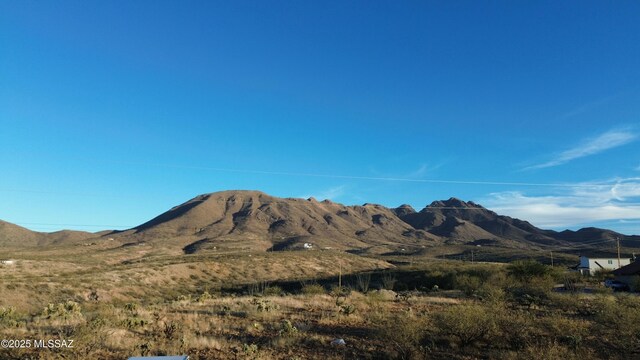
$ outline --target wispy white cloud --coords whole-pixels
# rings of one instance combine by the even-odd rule
[[[524,170],[529,170],[546,168],[561,165],[573,160],[600,153],[607,150],[627,144],[637,139],[637,134],[628,130],[610,130],[594,138],[591,138],[584,141],[579,145],[573,148],[564,151],[556,155],[550,160],[546,162],[526,167]]]
[[[426,164],[421,164],[416,170],[409,173],[404,176],[404,177],[411,178],[417,178],[422,177],[430,172],[430,171],[435,169],[435,167],[433,168],[430,167]]]
[[[379,179],[406,179],[410,181],[418,180],[426,176],[433,176],[437,170],[446,164],[449,161],[445,159],[437,163],[422,163],[418,164],[415,168],[399,172],[380,171],[370,167],[369,171]]]
[[[588,112],[600,106],[609,102],[620,94],[613,94],[615,95],[610,95],[581,105],[563,114],[559,118],[559,120],[563,120],[569,118]]]
[[[522,192],[503,192],[490,194],[483,202],[487,207],[499,213],[526,220],[537,226],[545,228],[564,228],[606,221],[640,221],[640,178],[614,179],[607,184],[599,183],[590,185],[585,183],[577,184],[574,188],[569,187],[558,189],[552,194],[538,195],[529,195]],[[636,229],[635,233],[640,233],[640,229]]]
[[[341,185],[322,190],[316,193],[299,196],[301,198],[308,198],[312,197],[318,200],[326,200],[324,199],[335,200],[343,196],[346,192],[346,185]]]

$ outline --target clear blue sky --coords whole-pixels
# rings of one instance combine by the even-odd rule
[[[598,226],[639,234],[640,228],[640,1],[489,1],[284,1],[82,1],[0,1],[0,219],[45,232],[64,228],[91,230],[132,227],[198,194],[228,189],[258,189],[276,196],[329,198],[346,204],[377,203],[394,207],[406,202],[419,209],[434,200],[453,197],[472,200],[504,214],[520,217],[539,226],[556,229]]]

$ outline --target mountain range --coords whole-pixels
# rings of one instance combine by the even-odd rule
[[[13,248],[56,246],[114,241],[121,246],[146,245],[156,248],[170,249],[177,253],[191,254],[206,251],[256,250],[277,251],[310,248],[332,249],[375,254],[402,253],[415,253],[434,246],[459,245],[494,246],[521,249],[569,249],[583,245],[597,247],[617,238],[627,247],[638,247],[640,236],[628,236],[604,229],[586,228],[576,231],[566,230],[561,232],[539,229],[526,221],[497,214],[473,202],[467,202],[454,198],[442,201],[435,201],[418,211],[407,205],[391,208],[375,204],[366,204],[359,206],[347,206],[327,200],[274,197],[259,191],[224,191],[197,196],[136,227],[122,231],[104,231],[97,233],[64,230],[52,233],[40,233],[0,220],[0,246]]]

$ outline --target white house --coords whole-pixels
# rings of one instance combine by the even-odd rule
[[[586,275],[594,275],[595,272],[600,270],[611,271],[630,264],[633,260],[629,258],[621,258],[619,262],[617,258],[590,258],[586,256],[581,256],[579,265],[578,265],[577,269],[581,274]]]
[[[0,264],[3,265],[14,265],[15,263],[15,261],[13,260],[0,260]]]

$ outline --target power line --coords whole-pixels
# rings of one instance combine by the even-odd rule
[[[585,247],[592,247],[598,245],[609,243],[616,240],[597,240],[599,241],[594,241],[577,243],[573,245],[557,246],[548,246],[554,250],[552,251],[563,251],[580,250],[584,250]],[[550,249],[546,249],[542,251],[547,251]]]
[[[247,169],[241,169],[214,167],[185,165],[154,163],[114,161],[114,163],[142,166],[150,166],[181,169],[189,169],[233,173],[259,174],[266,175],[308,177],[344,179],[380,181],[388,181],[421,183],[442,184],[475,185],[504,186],[556,187],[585,187],[589,188],[600,187],[609,187],[615,184],[607,183],[550,183],[497,181],[491,180],[486,181],[476,180],[442,179],[420,179],[401,177],[368,176],[339,174],[329,174],[267,170]],[[59,192],[54,192],[34,190],[0,189],[0,191],[11,192],[54,193]],[[83,196],[97,196],[92,194],[75,194]],[[72,195],[73,193],[58,193],[60,194]]]
[[[423,210],[487,210],[495,213],[491,208],[487,208],[479,205],[477,206],[447,206],[427,205],[421,210],[415,212],[418,213]],[[318,202],[330,201],[331,203],[349,208],[371,206],[380,206],[392,211],[402,206],[394,207],[390,207],[385,205],[374,203],[365,203],[361,205],[350,205],[334,202],[328,199],[316,200]],[[282,198],[266,194],[264,195],[282,200],[298,200],[307,201],[309,200],[301,197],[282,197]],[[184,205],[192,201],[200,201],[196,197],[212,195],[217,193],[208,193],[199,195],[174,207],[178,207]],[[259,205],[275,204],[282,203],[282,201],[276,200],[258,200]],[[222,198],[218,199],[205,199],[209,202],[216,201],[214,202],[224,203],[232,200],[229,198]],[[509,207],[508,210],[518,210],[529,209],[525,206],[518,207]],[[242,202],[242,206],[251,205],[251,201],[247,202]],[[117,225],[105,225],[108,226],[119,226]],[[104,225],[95,225],[99,227]],[[42,224],[46,226],[50,224]],[[94,225],[86,225],[90,227]],[[507,216],[505,215],[497,215],[500,216]],[[4,191],[1,188],[0,191]]]

